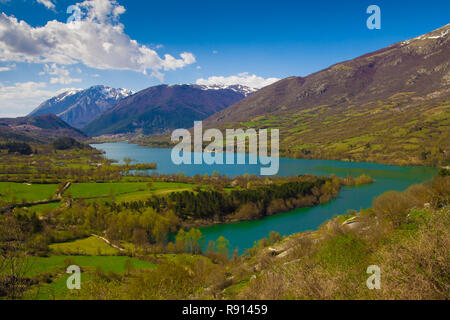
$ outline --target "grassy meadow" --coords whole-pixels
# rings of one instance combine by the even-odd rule
[[[27,292],[25,299],[66,299],[71,298],[74,293],[67,289],[67,280],[70,275],[65,273],[66,268],[70,265],[78,265],[82,270],[82,274],[81,279],[82,283],[88,282],[96,276],[104,274],[112,275],[117,274],[119,275],[131,270],[139,270],[155,268],[156,265],[145,261],[125,256],[78,256],[57,255],[49,257],[38,257],[30,259],[30,270],[27,275],[39,280],[39,285]],[[93,248],[91,243],[87,248]]]
[[[60,243],[56,243],[49,246],[51,251],[55,254],[62,255],[68,255],[72,254],[77,255],[99,255],[97,256],[106,255],[117,255],[120,251],[117,249],[112,247],[107,244],[102,240],[96,237],[92,236],[91,237],[83,239],[76,240],[72,242]]]
[[[22,200],[29,202],[52,198],[58,190],[58,185],[54,184],[30,184],[20,183],[0,182],[0,195],[2,200],[10,202],[22,202]]]
[[[151,185],[147,182],[128,182],[98,183],[91,182],[87,183],[76,183],[71,185],[69,189],[64,192],[63,197],[69,197],[77,200],[98,201],[113,200],[117,202],[143,201],[153,195],[165,195],[173,192],[192,191],[196,185],[192,183],[160,182],[151,182]],[[58,188],[58,184],[31,184],[7,182],[0,182],[0,197],[2,202],[9,203],[28,203],[55,198]],[[45,212],[60,207],[61,203],[52,203],[33,206],[30,208],[37,212]]]

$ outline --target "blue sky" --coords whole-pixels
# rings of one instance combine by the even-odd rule
[[[84,88],[98,84],[131,89],[136,91],[163,83],[240,83],[260,87],[287,76],[304,76],[338,62],[349,59],[428,32],[449,23],[450,0],[370,1],[304,1],[298,0],[260,1],[194,1],[88,0],[78,2],[82,15],[81,28],[75,29],[67,27],[67,7],[78,3],[71,0],[0,0],[0,116],[17,116],[26,114],[47,98],[68,88]],[[374,4],[381,8],[381,30],[370,30],[366,27],[367,7]]]

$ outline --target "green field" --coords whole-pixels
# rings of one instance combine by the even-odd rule
[[[76,199],[90,199],[114,197],[115,201],[128,201],[145,200],[151,195],[161,195],[172,192],[192,190],[196,184],[163,182],[153,182],[150,190],[146,182],[120,182],[118,183],[82,183],[74,184],[66,191],[65,196],[69,194]],[[24,201],[30,202],[50,199],[55,195],[58,189],[58,185],[54,184],[25,184],[6,182],[0,182],[0,197],[2,201],[18,203]],[[35,206],[34,209],[41,211],[58,207],[57,203]]]
[[[151,195],[162,195],[173,192],[190,191],[195,187],[195,184],[179,183],[157,182],[153,182],[151,190]],[[147,199],[150,195],[149,191],[148,190],[144,191],[140,191],[127,194],[124,194],[117,196],[116,200],[120,202],[131,201],[143,200]]]
[[[151,190],[149,189],[146,182],[121,182],[117,183],[85,183],[75,184],[70,187],[66,194],[70,193],[73,198],[83,198],[87,199],[100,198],[105,198],[113,196],[118,201],[129,201],[142,200],[147,198],[152,194],[161,194],[192,189],[195,185],[194,184],[159,182],[152,182]]]
[[[36,212],[45,212],[51,210],[52,210],[61,206],[61,203],[57,202],[53,203],[45,204],[43,204],[31,207]]]
[[[135,270],[154,268],[157,266],[148,262],[124,256],[52,256],[47,258],[38,257],[30,259],[31,269],[28,276],[36,276],[47,273],[54,275],[52,282],[43,284],[27,293],[26,298],[31,299],[61,299],[70,298],[71,292],[67,289],[66,282],[69,275],[64,272],[69,258],[73,264],[80,266],[82,270],[81,279],[82,289],[83,283],[92,279],[94,271],[99,267],[104,273],[113,272],[119,274],[125,273],[125,263],[130,260]]]
[[[106,183],[92,183],[80,183],[74,184],[63,194],[66,196],[70,195],[73,199],[85,199],[89,202],[94,202],[98,201],[102,202],[113,199],[118,202],[144,201],[152,195],[162,195],[174,192],[191,191],[197,184],[164,182],[152,182],[150,190],[147,182],[128,182]],[[0,202],[4,204],[21,203],[26,203],[50,199],[55,196],[59,186],[55,184],[31,184],[7,182],[0,182]],[[60,207],[62,203],[56,202],[55,203],[45,204],[30,207],[33,211],[41,214]],[[102,251],[102,254],[108,254]]]
[[[135,192],[139,191],[148,190],[146,183],[121,182],[119,183],[81,183],[72,185],[65,193],[67,195],[69,192],[73,198],[86,198],[107,197],[111,195],[115,196],[121,194]]]
[[[115,255],[119,253],[119,250],[114,248],[110,246],[100,239],[92,236],[88,238],[65,243],[59,243],[50,245],[50,249],[56,254],[70,254],[93,255]]]
[[[49,257],[36,257],[30,259],[31,269],[28,275],[33,276],[44,273],[50,273],[57,272],[64,269],[66,266],[65,259],[73,259],[74,264],[86,269],[87,270],[94,269],[98,267],[102,268],[105,273],[110,271],[118,273],[123,273],[125,270],[125,262],[128,260],[132,260],[133,264],[136,269],[151,268],[155,267],[155,265],[141,260],[135,259],[125,256],[80,256],[56,255]]]
[[[53,184],[30,184],[32,185],[25,184],[5,182],[0,182],[0,198],[12,203],[15,198],[15,202],[20,202],[24,199],[29,202],[47,199],[51,198],[57,191],[59,185]]]

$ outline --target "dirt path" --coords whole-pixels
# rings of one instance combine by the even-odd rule
[[[103,241],[107,244],[113,248],[114,248],[122,252],[125,252],[126,250],[118,246],[113,244],[107,239],[103,237],[99,236],[95,234],[91,234],[91,236],[95,237]]]
[[[66,191],[70,188],[72,184],[71,182],[67,182],[62,189],[58,192],[57,192],[56,196],[58,199],[62,199],[63,196]]]

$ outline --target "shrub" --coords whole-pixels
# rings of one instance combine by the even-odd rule
[[[450,170],[445,168],[442,168],[439,173],[439,176],[443,177],[448,176],[450,175]]]
[[[373,205],[373,209],[376,215],[382,218],[386,218],[392,222],[395,227],[399,226],[403,223],[408,212],[412,207],[413,205],[406,195],[396,191],[389,191],[379,196],[379,197],[374,200]]]
[[[79,149],[83,149],[87,146],[70,137],[62,137],[57,139],[52,143],[54,149],[58,150],[62,150],[75,149],[73,148]]]
[[[9,142],[0,147],[0,149],[7,149],[8,151],[8,153],[18,153],[24,155],[30,155],[34,152],[33,151],[30,145],[26,143],[18,142]]]
[[[236,213],[235,218],[239,220],[252,220],[257,219],[259,216],[260,218],[261,210],[256,204],[252,203],[249,203],[242,205]]]
[[[450,186],[450,176],[439,176],[435,178],[434,178],[431,184],[431,189],[433,193],[433,198],[432,203],[434,207],[439,208],[440,208],[449,204]]]
[[[450,212],[448,206],[438,211],[429,211],[419,217],[417,229],[406,237],[395,235],[386,247],[378,251],[376,256],[384,275],[384,281],[379,296],[385,299],[415,299],[419,300],[426,299],[448,299],[450,290],[450,273],[448,262],[450,243],[449,225],[450,221]]]
[[[359,185],[370,184],[376,181],[369,176],[364,174],[359,177],[355,179],[355,185]]]

